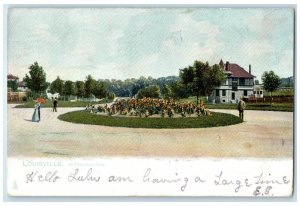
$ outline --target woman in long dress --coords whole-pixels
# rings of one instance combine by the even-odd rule
[[[40,105],[39,106],[39,102],[36,101],[36,102],[33,115],[32,118],[32,122],[39,122],[40,120],[38,114],[38,108]]]

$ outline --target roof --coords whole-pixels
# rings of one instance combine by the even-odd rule
[[[26,87],[26,83],[24,81],[20,81],[22,82],[19,82],[18,86],[21,87]]]
[[[19,79],[18,77],[11,74],[8,74],[7,77],[8,80],[12,80]]]
[[[231,64],[229,63],[228,67],[228,71],[232,72],[232,75],[230,76],[235,77],[239,77],[250,78],[254,78],[255,76],[249,73],[243,68],[236,64]]]
[[[227,61],[225,65],[225,66],[222,67],[223,66],[219,65],[225,70],[224,71],[227,73],[232,77],[249,78],[254,78],[256,77],[245,70],[245,69],[241,67],[237,64],[233,63],[228,63],[228,70],[225,69],[227,64]]]

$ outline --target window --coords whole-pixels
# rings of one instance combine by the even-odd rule
[[[245,84],[245,79],[243,78],[239,78],[239,85],[244,86]]]
[[[244,96],[248,96],[247,90],[244,90]]]
[[[222,96],[226,96],[226,90],[222,90]]]
[[[233,91],[237,91],[238,86],[238,82],[237,78],[233,78],[232,83],[232,89]]]
[[[256,91],[253,91],[253,94],[256,94]]]
[[[230,85],[231,87],[232,83],[232,78],[228,78],[228,85]]]
[[[260,91],[260,94],[262,94],[262,91]]]
[[[217,88],[216,93],[217,98],[219,95],[219,90]]]
[[[250,84],[250,79],[245,79],[245,85],[249,86]]]
[[[250,81],[250,85],[249,83],[250,86],[254,85],[254,83],[253,79],[248,80]]]

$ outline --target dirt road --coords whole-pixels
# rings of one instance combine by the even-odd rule
[[[56,118],[58,115],[75,110],[80,110],[83,108],[59,108],[57,113],[52,112],[50,107],[41,109],[41,123],[35,123],[31,122],[31,117],[33,113],[33,109],[28,109],[14,108],[15,105],[8,105],[8,157],[22,156],[35,157],[68,157],[125,156],[153,156],[164,157],[168,156],[177,157],[260,157],[264,158],[281,157],[287,158],[292,157],[293,151],[293,113],[289,112],[255,111],[245,111],[245,122],[240,124],[222,127],[193,129],[145,129],[123,128],[77,124],[62,121]],[[214,110],[216,111],[230,113],[238,115],[237,111],[229,110]]]

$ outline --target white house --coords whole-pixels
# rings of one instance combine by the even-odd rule
[[[259,84],[260,85],[254,85],[254,87],[253,94],[255,98],[263,98],[263,85]]]
[[[58,99],[60,95],[58,94],[60,93],[55,93],[53,94],[47,91],[47,97],[48,99],[52,99],[57,98]]]
[[[21,81],[18,83],[18,91],[26,92],[28,89],[25,82]]]
[[[249,65],[249,71],[246,71],[245,69],[234,63],[229,63],[228,61],[224,64],[222,58],[219,64],[220,66],[223,70],[226,76],[226,82],[222,85],[219,87],[215,88],[215,89],[209,97],[210,102],[221,103],[237,103],[240,98],[247,98],[252,95],[253,95],[254,87],[254,80],[255,76],[251,74],[251,65]]]

